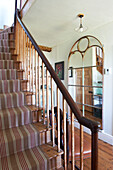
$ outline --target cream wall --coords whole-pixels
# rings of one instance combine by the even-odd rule
[[[113,22],[99,28],[87,33],[87,35],[89,34],[94,36],[98,38],[102,43],[104,46],[105,51],[104,64],[104,68],[109,68],[111,73],[107,75],[106,73],[104,76],[104,98],[103,105],[104,103],[103,112],[103,132],[112,136],[113,136],[113,106],[112,108],[113,102],[113,77],[112,73],[113,67],[113,31]],[[82,36],[80,33],[80,36],[71,38],[70,41],[65,42],[56,46],[57,47],[53,47],[53,49],[51,53],[51,58],[53,66],[54,68],[54,64],[55,62],[64,61],[65,63],[65,79],[63,82],[67,88],[67,73],[68,55],[71,48],[71,47],[78,38]],[[82,35],[86,35],[85,33]],[[111,144],[113,142],[112,140]]]
[[[0,0],[0,28],[3,28],[3,25],[11,26],[13,24],[14,20],[14,12],[15,0]]]
[[[113,71],[113,37],[113,31],[112,33],[113,27],[113,22],[111,23],[110,23],[93,31],[92,34],[97,37],[101,41],[104,46],[105,57],[104,58],[104,68],[109,69],[110,69],[110,73],[107,75],[106,73],[104,76],[104,91],[103,112],[103,126],[104,132],[105,132],[113,136],[113,106],[112,108],[113,102],[113,74],[112,69]]]

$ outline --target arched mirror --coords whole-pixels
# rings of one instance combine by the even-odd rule
[[[68,59],[68,89],[71,95],[81,111],[83,115],[84,116],[90,119],[95,120],[100,122],[102,129],[102,121],[103,115],[102,117],[103,103],[103,68],[104,56],[103,47],[101,43],[96,37],[92,36],[84,36],[75,42],[70,51]]]

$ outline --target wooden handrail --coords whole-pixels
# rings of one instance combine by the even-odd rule
[[[40,56],[42,60],[46,66],[52,77],[56,83],[58,87],[63,95],[66,101],[70,107],[75,116],[80,124],[88,128],[93,132],[99,131],[98,130],[100,126],[101,125],[97,122],[91,120],[82,116],[80,111],[79,109],[72,98],[67,90],[61,81],[58,77],[51,65],[43,53],[40,49],[38,45],[26,27],[22,21],[19,16],[19,11],[17,10],[16,14],[18,21],[19,22],[21,26],[24,30],[27,35],[32,43],[35,49],[38,53]]]
[[[14,29],[16,25],[16,17],[17,5],[17,0],[15,0],[15,8],[14,21]]]
[[[59,111],[60,107],[59,102],[60,104],[59,97],[59,92],[61,92],[63,99],[63,119],[64,123],[63,128],[65,132],[64,133],[64,139],[67,138],[66,135],[66,128],[69,128],[66,124],[66,114],[65,103],[66,101],[69,107],[70,107],[71,119],[71,123],[74,123],[74,121],[74,115],[80,124],[80,153],[80,166],[81,170],[83,169],[83,126],[84,126],[90,129],[92,133],[91,132],[92,144],[91,165],[91,169],[93,170],[97,170],[98,168],[98,132],[100,125],[99,123],[91,120],[82,116],[81,112],[74,101],[66,88],[58,77],[53,68],[47,59],[34,39],[24,24],[21,19],[19,10],[17,10],[17,0],[15,2],[15,8],[16,12],[15,15],[17,19],[17,23],[15,20],[15,25],[16,36],[15,36],[17,44],[17,50],[19,54],[19,60],[21,55],[22,57],[24,52],[27,54],[25,59],[24,57],[23,62],[23,64],[27,66],[26,68],[27,74],[26,73],[26,78],[30,78],[29,89],[31,86],[31,91],[33,91],[34,81],[34,68],[38,74],[38,76],[35,76],[35,81],[37,81],[38,85],[37,87],[36,82],[35,83],[36,90],[35,93],[36,101],[37,99],[39,100],[35,102],[39,107],[41,103],[40,96],[40,67],[40,63],[42,66],[42,94],[43,102],[42,100],[43,108],[43,120],[45,124],[45,101],[44,96],[45,88],[44,90],[45,82],[44,67],[46,67],[46,88],[47,86],[46,96],[48,101],[49,89],[48,85],[49,79],[49,77],[51,78],[51,97],[53,101],[53,87],[53,79],[56,84],[57,92],[57,117],[59,117],[57,120],[58,130],[58,135],[57,133],[58,139],[58,152],[60,152],[60,123]],[[53,102],[52,100],[51,102],[52,118],[52,138],[55,138],[54,137],[54,123]],[[64,155],[64,164],[65,169],[67,169],[66,150],[66,143],[68,143],[69,142],[65,140]],[[23,39],[23,44],[20,44],[21,39],[20,37],[22,31],[22,35],[26,37],[26,42],[32,44],[29,48],[27,44],[27,47],[26,44]],[[74,169],[74,143],[72,143],[72,169]],[[49,102],[47,102],[47,117],[48,127],[46,128],[49,128],[49,111],[48,113],[49,106]],[[35,59],[36,60],[38,60],[38,66],[35,62],[36,66],[35,68],[33,61],[34,61],[34,49],[36,54]],[[74,138],[74,132],[73,134],[74,128],[74,124],[71,126],[72,134],[73,132],[72,138]],[[20,46],[25,45],[26,51],[24,48],[23,50],[23,54]],[[55,143],[54,139],[53,139],[52,143],[53,147]],[[28,47],[30,52],[28,54]],[[37,93],[38,91],[38,97],[36,97]],[[47,75],[50,73],[50,76]]]

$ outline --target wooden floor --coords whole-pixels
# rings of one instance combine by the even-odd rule
[[[102,130],[102,119],[101,119],[92,115],[94,114],[91,112],[85,111],[85,117],[86,117],[92,120],[97,121],[100,123],[101,127]]]
[[[98,158],[98,170],[113,170],[113,146],[110,145],[100,140],[99,141],[99,148],[98,153],[99,151],[98,155],[99,153]],[[84,160],[84,170],[90,170],[91,168],[91,160],[92,159],[88,158]],[[77,165],[79,165],[79,161],[78,160]]]
[[[98,153],[99,151],[98,155],[99,153],[98,158],[98,170],[113,170],[113,146],[110,145],[100,140],[98,140],[98,146],[99,148]],[[91,160],[92,159],[88,158],[84,160],[84,170],[90,170],[91,168]],[[90,135],[89,135],[85,133],[84,134],[86,135],[83,135],[89,137],[89,142],[91,139]],[[80,162],[78,161],[76,161],[77,166],[79,167]],[[71,165],[69,165],[68,170],[71,170]],[[64,168],[59,169],[61,170]]]

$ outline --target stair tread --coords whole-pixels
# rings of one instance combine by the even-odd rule
[[[27,78],[26,80],[22,79],[24,80],[19,80],[23,82],[28,82]]]
[[[47,131],[47,130],[46,126],[40,123],[32,123],[30,124],[24,125],[16,127],[8,128],[10,129],[0,130],[1,147],[0,154],[1,158],[2,157],[8,156],[12,154],[17,153],[24,150],[32,148],[39,145],[40,143],[39,141],[41,140],[41,144],[43,142],[43,138],[39,138],[39,133],[42,133]],[[43,125],[43,129],[42,127]]]
[[[0,133],[4,132],[5,133],[9,133],[9,131],[13,130],[14,131],[16,129],[24,129],[26,127],[30,127],[31,126],[35,128],[35,131],[40,132],[48,131],[47,127],[44,123],[43,125],[43,122],[37,122],[35,123],[31,123],[24,125],[19,126],[6,129],[0,130]],[[50,127],[49,131],[51,129]],[[10,138],[9,140],[11,140]],[[1,137],[2,137],[2,136],[1,135]],[[51,145],[51,144],[50,143],[50,145]]]
[[[29,149],[33,147],[38,146],[39,135],[37,134],[39,133],[38,128],[34,128],[36,127],[32,124],[29,124],[25,125],[16,127],[3,130],[0,131],[1,141],[1,148],[0,153],[1,157],[7,156],[18,152],[21,151],[26,150],[24,149]]]
[[[14,63],[21,63],[23,61],[14,61],[13,59]]]
[[[0,156],[2,157],[10,155],[17,152],[32,148],[39,145],[39,134],[40,133],[46,132],[47,130],[46,126],[40,123],[30,123],[32,124],[21,125],[23,126],[13,127],[8,129],[2,130],[0,130],[1,145]],[[43,140],[43,138],[40,139],[41,140]]]
[[[33,110],[31,106],[30,108],[30,104],[29,106],[27,105],[24,106],[16,107],[5,109],[0,109],[0,129],[5,129],[15,127],[20,126],[31,123],[33,120],[32,121],[33,117],[32,112],[35,111],[40,111],[37,109],[38,110]],[[40,131],[47,131],[45,130],[46,126],[47,125],[44,125],[40,122],[36,124],[38,125],[36,126],[39,126]],[[24,119],[22,117],[23,115]]]
[[[2,169],[7,169],[8,166],[10,170],[18,169],[22,168],[20,169],[36,169],[45,170],[49,169],[47,167],[48,162],[46,157],[39,147],[33,147],[35,148],[28,149],[24,151],[19,152],[15,154],[2,158],[0,162]]]
[[[35,127],[40,131],[38,132],[42,132],[47,131],[52,129],[50,126],[49,129],[48,129],[46,124],[43,124],[43,122],[37,122],[36,124],[35,122]]]
[[[33,92],[27,91],[22,91],[24,92],[26,96],[33,95]]]
[[[16,68],[17,72],[24,72],[24,69],[21,69],[17,70]]]
[[[47,157],[49,159],[51,159],[58,156],[63,154],[64,153],[63,150],[59,150],[61,151],[59,152],[58,153],[57,146],[56,144],[53,148],[52,143],[53,142],[49,142],[49,143],[41,145],[42,146],[39,146],[42,151]]]
[[[30,110],[34,111],[38,111],[41,110],[39,111],[43,110],[43,108],[38,106],[33,105],[29,105],[27,106]]]
[[[18,54],[12,54],[12,56],[18,56]]]

